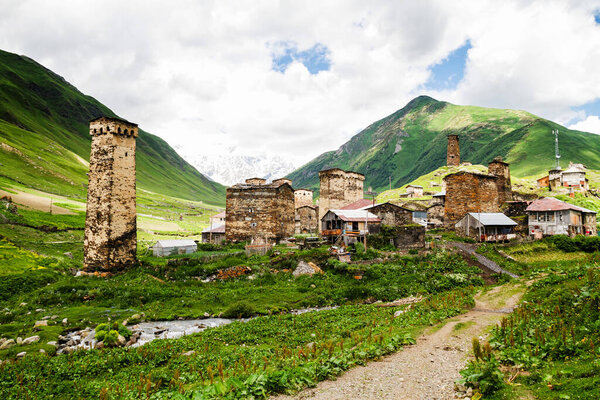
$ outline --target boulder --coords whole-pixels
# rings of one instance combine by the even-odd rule
[[[67,317],[66,319],[65,317],[62,321],[63,326],[64,325],[67,325],[68,321]]]
[[[399,310],[394,313],[394,318],[396,318],[405,313],[406,313],[406,310]]]
[[[104,347],[104,343],[102,342],[98,342],[97,344],[96,342],[95,348],[98,349],[103,349]]]
[[[17,359],[22,358],[28,353],[24,351],[25,352],[21,352],[16,355],[16,357]]]
[[[0,350],[3,350],[8,349],[16,345],[16,344],[15,340],[11,339],[7,339],[9,340],[5,340],[0,346]]]
[[[43,354],[47,353],[46,352],[44,349],[40,349],[39,352]]]
[[[297,267],[293,272],[293,276],[296,277],[303,275],[308,275],[312,276],[316,273],[318,273],[322,274],[323,272],[317,265],[311,262],[306,262],[302,260],[300,260]]]
[[[17,345],[22,345],[23,343],[23,339],[20,337],[18,337],[16,341]]]
[[[196,351],[192,350],[184,353],[182,353],[182,356],[186,356],[187,357],[191,356],[195,354],[195,352]]]
[[[24,302],[23,302],[19,304],[20,307],[24,307],[28,304]]]
[[[40,339],[41,338],[37,335],[26,338],[22,341],[22,345],[29,345],[38,342]]]
[[[48,326],[48,321],[46,320],[43,320],[35,322],[34,327],[35,328],[41,327],[44,326]]]
[[[71,259],[73,259],[73,256],[71,252],[66,252],[62,254]]]
[[[50,341],[46,343],[48,344],[46,345],[48,345],[52,346],[57,347],[57,345],[58,345],[56,341]]]
[[[128,342],[127,341],[122,335],[118,335],[118,337],[117,342],[119,346],[126,346],[124,345]]]

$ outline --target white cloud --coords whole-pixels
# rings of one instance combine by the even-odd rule
[[[600,135],[600,118],[597,116],[588,116],[587,118],[574,124],[569,126],[570,129],[588,132],[594,133]]]
[[[121,115],[174,144],[196,149],[198,155],[225,154],[232,151],[249,154],[275,153],[299,165],[323,152],[337,148],[360,129],[405,105],[429,78],[428,66],[440,61],[469,38],[472,44],[463,81],[453,91],[431,92],[434,97],[458,103],[524,109],[564,123],[577,115],[571,108],[598,97],[600,75],[595,72],[600,64],[600,30],[593,20],[594,2],[491,1],[438,1],[404,2],[344,0],[304,2],[291,1],[179,1],[175,2],[106,0],[97,2],[24,0],[17,2],[0,0],[0,49],[28,55],[59,74]],[[331,69],[312,76],[301,62],[294,62],[282,73],[271,70],[273,43],[292,41],[302,50],[319,43],[330,49]]]

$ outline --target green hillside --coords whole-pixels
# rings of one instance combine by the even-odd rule
[[[47,192],[84,198],[91,139],[88,130],[88,120],[101,115],[117,116],[114,112],[91,97],[83,94],[61,77],[27,57],[0,51],[0,183],[7,185],[13,182]],[[212,204],[224,204],[225,187],[205,177],[183,159],[163,140],[140,129],[136,153],[138,187],[150,191],[192,200],[200,200]]]
[[[584,163],[589,169],[600,169],[600,137],[594,134],[570,130],[550,121],[543,119],[524,111],[495,109],[472,106],[461,106],[439,101],[427,96],[421,96],[414,99],[403,108],[364,129],[335,151],[324,153],[288,176],[296,186],[318,190],[318,171],[326,168],[335,167],[357,171],[366,175],[365,187],[371,186],[379,191],[389,188],[389,176],[393,187],[400,187],[446,164],[446,147],[448,134],[460,135],[461,160],[477,164],[487,165],[495,156],[501,156],[511,164],[511,173],[518,177],[524,177],[542,174],[554,165],[554,143],[551,131],[557,127],[560,131],[560,147],[564,166],[570,161]]]

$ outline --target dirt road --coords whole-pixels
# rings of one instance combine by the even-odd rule
[[[517,284],[507,284],[495,288],[486,293],[476,297],[476,306],[473,310],[452,319],[439,329],[431,329],[416,340],[417,344],[405,347],[403,351],[364,366],[351,369],[334,381],[323,381],[314,388],[305,390],[294,396],[279,396],[271,398],[276,400],[293,399],[345,400],[423,399],[455,399],[454,382],[460,378],[459,371],[463,368],[471,350],[471,341],[473,337],[483,335],[507,313],[511,312],[525,290],[524,286]]]

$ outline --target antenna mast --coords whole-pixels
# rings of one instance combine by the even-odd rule
[[[558,140],[558,133],[559,133],[558,129],[554,130],[552,132],[555,136],[555,169],[557,170],[561,170],[561,168],[559,162],[560,158]]]

